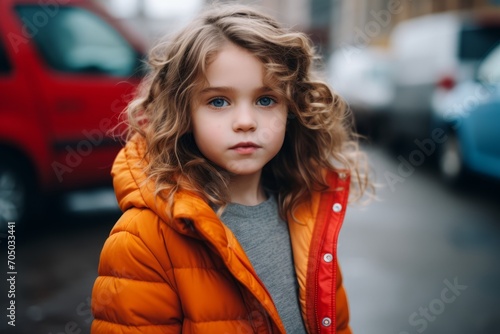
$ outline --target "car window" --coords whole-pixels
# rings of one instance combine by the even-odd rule
[[[82,8],[68,6],[59,8],[59,13],[41,23],[36,19],[46,14],[42,5],[17,5],[16,10],[25,27],[30,28],[32,37],[47,65],[58,71],[76,73],[103,73],[115,76],[129,76],[134,74],[138,64],[137,53],[129,44],[112,26],[96,15]]]
[[[2,75],[10,72],[11,70],[11,65],[7,55],[6,50],[2,41],[0,39],[0,75]]]
[[[500,43],[496,48],[489,53],[481,64],[478,70],[478,79],[484,82],[493,84],[494,83],[500,83]]]
[[[482,59],[500,40],[500,27],[467,27],[462,30],[460,36],[459,50],[458,51],[460,59],[466,61],[477,61]]]

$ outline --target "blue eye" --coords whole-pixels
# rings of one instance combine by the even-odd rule
[[[220,108],[228,106],[228,102],[225,99],[221,98],[215,98],[209,102],[210,105],[217,108]]]
[[[259,99],[257,102],[258,105],[265,106],[270,106],[276,102],[273,98],[265,96],[260,98]]]

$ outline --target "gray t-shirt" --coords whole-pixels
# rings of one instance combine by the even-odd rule
[[[221,218],[224,223],[234,233],[250,260],[257,274],[265,285],[271,295],[288,334],[306,333],[301,315],[298,297],[298,284],[296,278],[287,223],[282,220],[279,216],[277,202],[274,196],[270,196],[267,200],[255,206],[247,206],[239,204],[230,203],[222,214]]]

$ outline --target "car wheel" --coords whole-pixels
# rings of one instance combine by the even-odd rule
[[[29,211],[32,206],[33,190],[35,188],[33,178],[29,175],[27,167],[22,164],[19,160],[6,156],[0,164],[0,230],[6,231],[8,222],[16,222],[16,229],[22,228],[26,221]]]
[[[440,173],[446,182],[453,185],[457,185],[463,182],[465,178],[465,169],[463,161],[463,157],[462,152],[460,147],[460,143],[455,133],[447,133],[447,140],[441,145],[438,163]]]

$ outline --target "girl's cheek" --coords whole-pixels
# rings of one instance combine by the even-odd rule
[[[283,131],[286,127],[287,115],[285,114],[281,115],[280,113],[280,115],[276,115],[273,117],[272,118],[269,124],[269,128],[273,131],[280,132],[278,131]]]

